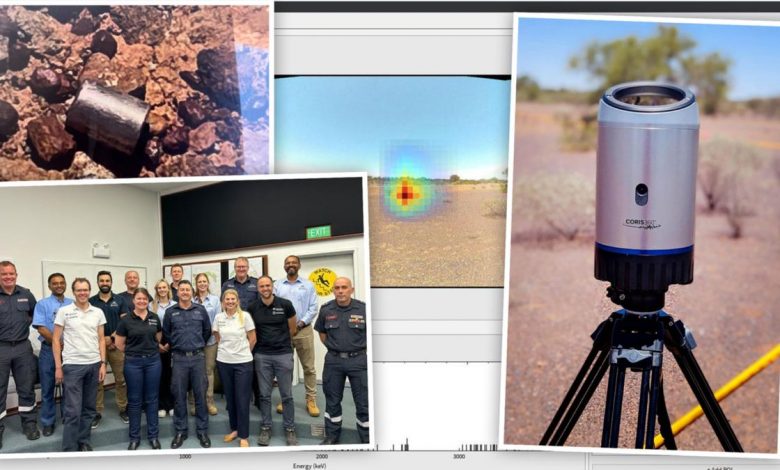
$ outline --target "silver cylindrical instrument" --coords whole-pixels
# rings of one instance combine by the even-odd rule
[[[617,295],[659,298],[663,306],[663,295],[671,284],[692,283],[696,184],[699,126],[698,109],[694,94],[676,85],[654,82],[632,82],[615,86],[607,90],[600,101],[598,123],[596,222],[596,253],[595,274],[597,279],[609,281]],[[641,303],[632,307],[656,308],[657,300],[648,305]]]

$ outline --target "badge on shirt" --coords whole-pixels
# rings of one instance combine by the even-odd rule
[[[364,324],[365,322],[365,317],[362,315],[351,314],[349,319],[349,323],[357,325],[358,324]]]
[[[284,309],[280,307],[274,307],[272,310],[272,315],[284,315]]]

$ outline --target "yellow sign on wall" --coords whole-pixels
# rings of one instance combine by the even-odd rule
[[[332,294],[334,284],[337,277],[336,273],[328,268],[318,268],[309,275],[309,280],[314,284],[317,295],[322,297],[327,296]]]

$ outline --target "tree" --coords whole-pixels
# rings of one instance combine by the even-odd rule
[[[462,179],[457,174],[453,174],[449,177],[449,181],[452,183],[456,183]]]
[[[516,101],[534,101],[538,99],[541,93],[541,89],[537,82],[527,75],[524,75],[517,78],[516,83]]]
[[[692,52],[697,43],[688,36],[680,34],[675,26],[659,26],[656,35],[643,39],[633,36],[606,42],[592,41],[582,53],[571,58],[568,65],[572,68],[585,70],[594,77],[601,79],[600,85],[590,96],[595,103],[607,88],[622,82],[644,80],[659,80],[685,84],[696,89],[704,112],[710,114],[715,113],[726,94],[728,83],[728,70],[731,62],[716,52],[701,58]]]
[[[691,56],[683,59],[682,64],[684,75],[684,81],[694,86],[697,100],[701,102],[701,108],[704,113],[711,115],[717,112],[718,108],[725,98],[728,87],[727,74],[731,61],[722,57],[717,53],[712,53],[702,58]]]

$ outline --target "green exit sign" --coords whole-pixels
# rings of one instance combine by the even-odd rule
[[[331,237],[331,225],[326,225],[325,226],[311,227],[306,229],[306,240],[313,239],[326,238]]]

